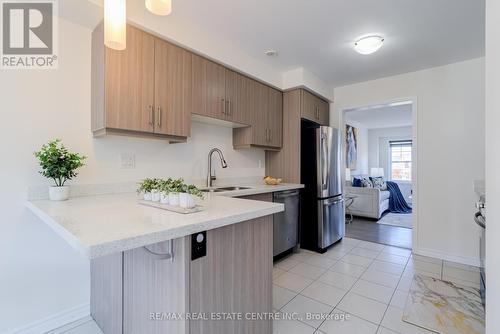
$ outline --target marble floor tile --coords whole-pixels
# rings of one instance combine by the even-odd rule
[[[460,286],[453,283],[423,276],[415,275],[410,291],[409,297],[402,320],[432,330],[442,333],[451,334],[482,334],[485,330],[484,309],[481,303],[481,298],[478,290],[473,288]]]

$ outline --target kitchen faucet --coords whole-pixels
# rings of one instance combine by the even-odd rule
[[[221,150],[217,148],[211,149],[208,155],[208,162],[207,183],[207,187],[212,187],[212,183],[216,178],[215,173],[215,171],[213,176],[212,174],[212,153],[217,152],[221,161],[221,164],[222,168],[227,168],[227,164],[224,158],[223,154]]]

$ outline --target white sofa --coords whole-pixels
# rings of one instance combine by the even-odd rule
[[[347,209],[347,213],[357,216],[379,219],[382,215],[389,207],[389,198],[390,194],[388,190],[383,191],[373,188],[346,186],[343,192],[347,195],[351,195],[356,196],[351,206]]]

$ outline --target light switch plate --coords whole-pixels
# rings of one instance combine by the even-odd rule
[[[131,153],[122,153],[120,154],[121,164],[121,169],[134,169],[135,167],[135,154]]]

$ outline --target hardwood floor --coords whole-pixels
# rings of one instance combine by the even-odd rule
[[[412,229],[394,226],[378,224],[375,220],[359,217],[355,217],[352,223],[346,225],[346,237],[388,245],[410,249],[412,249]]]

